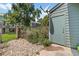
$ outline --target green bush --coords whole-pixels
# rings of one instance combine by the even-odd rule
[[[77,44],[74,48],[79,52],[79,44]]]
[[[28,41],[32,43],[38,43],[38,38],[37,40],[38,36],[37,37],[36,33],[31,33],[28,38]]]
[[[79,44],[77,44],[75,48],[76,48],[79,53]]]
[[[48,46],[53,43],[47,39],[43,39],[42,43],[44,46]]]
[[[77,50],[79,53],[79,46],[77,46]]]
[[[37,44],[41,44],[45,46],[49,46],[52,42],[49,41],[49,39],[42,37],[38,37],[37,35],[31,34],[29,37],[28,41],[34,44],[37,43]]]
[[[32,29],[32,31],[30,32],[32,32],[28,37],[28,41],[34,44],[34,43],[39,44],[41,44],[45,46],[49,46],[52,42],[49,41],[48,36],[48,32],[45,28],[41,28],[41,30],[39,29]],[[45,29],[45,30],[44,31],[44,29]]]

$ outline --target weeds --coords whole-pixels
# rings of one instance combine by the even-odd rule
[[[48,29],[44,28],[41,28],[41,31],[39,27],[39,29],[35,28],[36,29],[32,29],[32,31],[30,32],[32,32],[28,37],[28,41],[34,44],[40,44],[45,46],[49,46],[52,42],[49,41],[48,36]]]

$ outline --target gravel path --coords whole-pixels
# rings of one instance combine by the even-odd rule
[[[13,40],[9,42],[8,43],[9,46],[8,47],[3,49],[3,52],[5,52],[1,55],[4,56],[35,56],[39,54],[38,52],[45,47],[43,47],[43,46],[29,43],[27,40],[23,39],[19,39],[17,40]]]

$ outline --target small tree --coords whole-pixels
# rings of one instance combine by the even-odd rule
[[[17,31],[16,31],[20,36],[20,32],[21,32],[19,27],[21,27],[25,28],[30,26],[30,22],[31,20],[35,21],[35,18],[40,16],[41,11],[39,9],[35,9],[34,6],[34,4],[30,3],[31,4],[25,3],[18,3],[20,4],[16,3],[18,4],[12,4],[12,8],[11,11],[8,11],[10,12],[6,15],[10,23],[18,25],[15,27],[17,27]]]

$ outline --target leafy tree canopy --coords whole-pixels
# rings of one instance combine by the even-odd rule
[[[32,21],[30,20],[35,21],[35,18],[39,18],[41,13],[42,12],[38,9],[35,9],[34,4],[30,3],[31,4],[25,3],[15,3],[17,4],[12,4],[12,9],[10,10],[9,11],[6,15],[5,13],[5,17],[9,23],[13,24],[17,24],[21,25],[19,24],[26,26],[30,26],[30,21]]]

